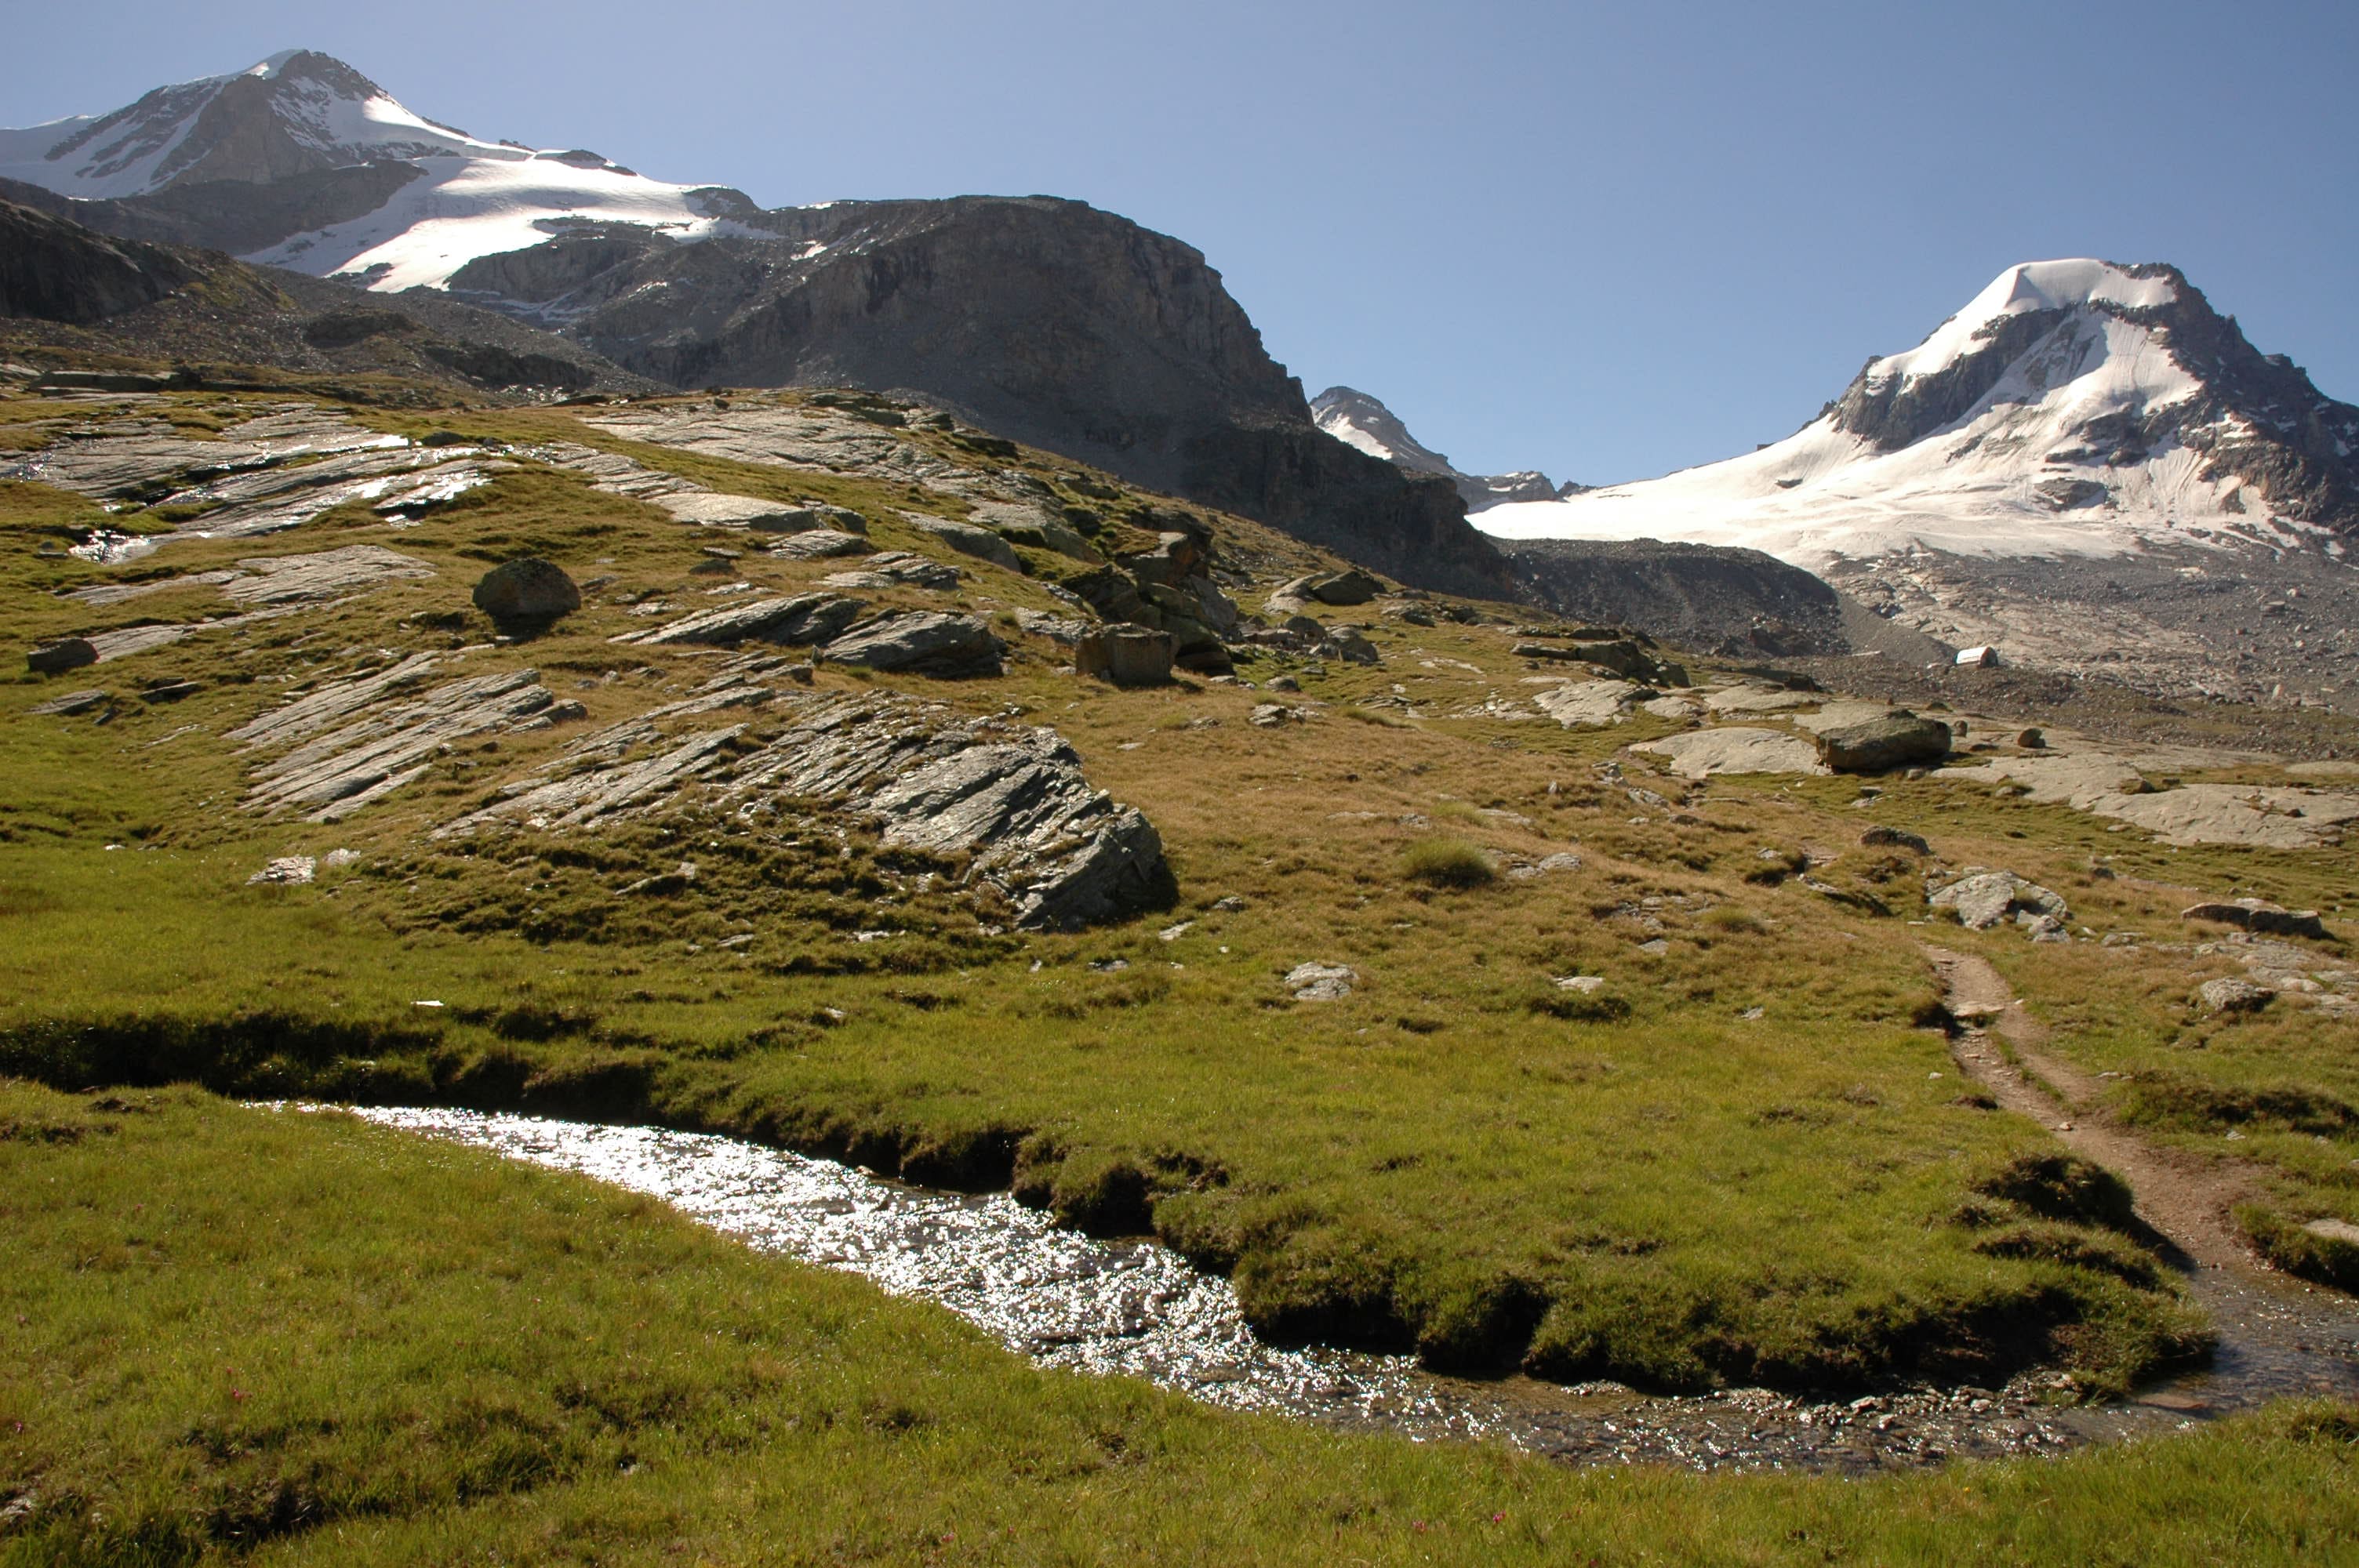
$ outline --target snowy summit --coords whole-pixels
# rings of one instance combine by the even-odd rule
[[[2288,360],[2258,354],[2174,267],[2071,259],[2011,266],[1914,350],[1870,362],[1839,399],[1794,436],[1746,455],[1647,481],[1603,488],[1556,502],[1504,505],[1484,513],[1479,526],[1506,538],[1658,539],[1752,547],[1810,568],[1925,548],[1966,557],[2110,557],[2167,542],[2190,546],[2320,544],[2337,556],[2350,523],[2349,461],[2359,444],[2359,411],[2324,398]]]
[[[690,240],[734,230],[730,217],[751,205],[735,191],[651,180],[590,152],[541,150],[480,139],[416,114],[360,72],[323,53],[290,49],[240,71],[157,89],[114,113],[0,132],[0,176],[83,200],[137,200],[208,183],[271,184],[308,178],[328,221],[245,258],[321,276],[351,276],[377,290],[440,286],[470,260],[532,246],[587,225],[630,224]]]

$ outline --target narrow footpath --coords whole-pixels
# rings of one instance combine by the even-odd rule
[[[2359,1300],[2275,1271],[2257,1256],[2234,1220],[2234,1209],[2261,1194],[2256,1177],[2245,1169],[2154,1147],[2097,1110],[2100,1080],[2049,1052],[2049,1030],[2031,1015],[1987,959],[1930,946],[1921,949],[1942,983],[1948,1010],[1958,1024],[1951,1039],[1958,1067],[2005,1108],[2036,1120],[2070,1151],[2119,1176],[2132,1190],[2136,1214],[2193,1300],[2210,1314],[2220,1341],[2212,1368],[2142,1392],[2131,1404],[2195,1414],[2224,1413],[2287,1395],[2322,1394],[2359,1397]]]

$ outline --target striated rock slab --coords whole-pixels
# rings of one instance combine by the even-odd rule
[[[944,592],[956,587],[962,575],[957,568],[913,553],[895,551],[872,556],[859,570],[834,574],[821,579],[825,586],[879,592],[903,585]]]
[[[350,720],[296,746],[292,751],[255,769],[245,806],[251,810],[294,809],[313,821],[335,821],[425,773],[440,748],[475,736],[516,730],[553,706],[555,699],[530,669],[493,674],[449,683],[406,701],[385,703],[381,697],[395,688],[388,683],[376,686],[377,701],[345,709]],[[314,719],[330,706],[323,704],[288,722],[286,708],[272,733],[282,735]],[[262,719],[232,734],[247,738]]]
[[[1698,730],[1638,744],[1631,749],[1668,757],[1673,773],[1683,778],[1699,780],[1721,773],[1781,773],[1822,774],[1828,773],[1811,742],[1788,733],[1745,727],[1727,727]]]
[[[1534,692],[1532,701],[1564,728],[1604,726],[1623,722],[1629,708],[1658,697],[1655,689],[1626,681],[1603,679],[1582,683],[1571,683]]]
[[[884,614],[825,643],[820,654],[830,662],[886,672],[907,672],[950,678],[999,675],[1006,648],[982,618],[922,610]]]
[[[319,602],[365,592],[391,581],[432,578],[435,571],[422,560],[373,545],[359,545],[329,551],[287,557],[242,558],[237,564],[239,571],[219,584],[223,596],[243,607]],[[215,574],[204,573],[199,579],[212,579]]]
[[[813,560],[873,554],[876,548],[864,538],[831,528],[818,527],[787,536],[770,547],[769,553],[774,557],[790,559]]]
[[[757,600],[696,613],[648,632],[623,634],[611,641],[645,645],[695,644],[727,646],[749,640],[786,645],[806,645],[828,642],[852,625],[864,606],[859,600],[832,594],[812,593],[791,597]]]
[[[1016,727],[993,719],[941,723],[938,711],[898,697],[801,699],[802,719],[747,762],[733,792],[812,796],[881,820],[885,842],[945,856],[970,855],[974,871],[1004,891],[1024,926],[1075,926],[1114,917],[1148,903],[1165,875],[1159,836],[1136,808],[1119,806],[1089,784],[1077,753],[1053,729]]]
[[[856,813],[879,824],[886,844],[967,860],[969,875],[1001,891],[1027,927],[1073,926],[1120,916],[1150,902],[1166,877],[1159,838],[1143,815],[1091,786],[1071,747],[1051,729],[1016,726],[998,719],[952,719],[941,708],[890,693],[847,696],[813,693],[776,697],[759,734],[743,724],[662,741],[646,715],[576,743],[567,760],[581,771],[532,786],[437,830],[437,837],[466,836],[500,827],[575,830],[668,805],[694,784],[741,806],[788,798]],[[637,744],[658,747],[634,760],[627,753]]]
[[[1012,546],[999,534],[975,524],[919,514],[908,514],[905,518],[909,525],[963,554],[1014,571],[1023,571],[1023,563]]]
[[[656,754],[625,762],[621,755],[634,739],[654,739],[653,730],[636,720],[590,739],[577,755],[605,750],[611,760],[571,776],[525,789],[506,800],[434,829],[433,838],[465,837],[498,826],[521,826],[546,830],[577,828],[669,801],[684,784],[731,760],[731,747],[745,730],[743,725],[691,733]]]

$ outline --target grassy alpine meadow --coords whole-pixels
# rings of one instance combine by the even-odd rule
[[[56,677],[0,680],[0,1184],[17,1342],[0,1383],[0,1547],[26,1563],[318,1555],[328,1560],[952,1560],[2270,1561],[2349,1547],[2353,1412],[2309,1406],[2112,1453],[1865,1485],[1560,1472],[1502,1454],[1337,1437],[1026,1368],[937,1313],[712,1238],[642,1201],[334,1119],[248,1112],[216,1097],[468,1106],[669,1124],[842,1157],[925,1184],[1015,1193],[1096,1234],[1154,1234],[1233,1281],[1254,1325],[1277,1338],[1415,1351],[1433,1368],[1684,1390],[1984,1381],[2045,1366],[2095,1396],[2201,1357],[2207,1326],[2107,1202],[2046,1202],[2024,1178],[2055,1146],[1959,1076],[1925,942],[1989,957],[2093,1083],[2084,1109],[2253,1174],[2255,1234],[2359,1210],[2359,1095],[2343,1024],[2290,1006],[2234,1023],[2197,1016],[2189,993],[2229,961],[2192,952],[2177,911],[2201,895],[2359,909],[2347,855],[2166,848],[2064,809],[1938,778],[1669,778],[1631,745],[1679,729],[1664,718],[1565,730],[1524,704],[1562,674],[1516,654],[1517,611],[1428,600],[1441,615],[1356,612],[1381,665],[1249,648],[1234,681],[1124,690],[1087,680],[1020,612],[1072,613],[1053,581],[1074,563],[1027,546],[1020,572],[951,553],[908,516],[965,517],[960,496],[860,473],[789,470],[614,438],[575,410],[355,408],[354,418],[409,436],[582,442],[734,492],[855,507],[875,543],[957,564],[956,589],[861,590],[877,607],[969,610],[1011,644],[1000,677],[943,683],[821,666],[818,691],[902,690],[954,713],[1053,725],[1100,787],[1153,820],[1175,880],[1167,904],[1081,934],[1022,932],[941,863],[800,802],[755,820],[692,794],[598,834],[428,835],[563,759],[572,738],[682,699],[728,654],[614,643],[724,590],[804,591],[843,564],[774,558],[532,459],[410,525],[354,504],[265,538],[190,539],[112,569],[65,554],[85,532],[191,523],[0,482],[0,581],[10,653],[67,634],[221,615],[207,573],[254,557],[375,543],[431,571],[282,616],[223,625]],[[446,746],[409,784],[335,824],[255,813],[234,730],[304,691],[421,652],[453,677],[529,669],[585,720]],[[2136,946],[2038,945],[1927,917],[1927,870],[2003,865],[2066,895],[2078,926],[2137,935]],[[1151,545],[1165,501],[1028,452],[989,460],[1123,549]],[[583,584],[583,608],[535,636],[504,637],[467,600],[486,565],[531,553]],[[1243,607],[1324,558],[1251,522],[1211,519]],[[0,437],[28,450],[106,406],[0,396]],[[193,394],[135,406],[200,439],[254,409]],[[1284,977],[1307,961],[1353,971],[1342,1000],[1298,1001]],[[319,857],[308,885],[250,881],[274,856]],[[1861,844],[1870,824],[1922,834],[1931,856]],[[63,597],[98,582],[158,585],[109,604]],[[75,715],[29,711],[76,687],[103,694]],[[931,430],[908,439],[965,464],[985,458]]]
[[[937,1310],[889,1299],[862,1281],[745,1250],[642,1198],[335,1117],[245,1108],[187,1088],[71,1096],[18,1081],[0,1085],[0,1198],[11,1263],[0,1275],[0,1561],[9,1564],[245,1563],[940,1562],[2205,1563],[2328,1562],[2359,1549],[2359,1410],[2294,1404],[2179,1439],[1881,1480],[1707,1477],[1655,1470],[1568,1470],[1496,1449],[1354,1437],[1202,1408],[1135,1382],[1039,1372]]]

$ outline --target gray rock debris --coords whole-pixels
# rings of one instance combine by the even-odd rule
[[[2062,897],[2008,871],[1970,866],[1958,879],[1928,893],[1927,903],[1932,907],[1954,910],[1962,925],[1973,930],[1986,930],[2013,916],[2017,924],[2034,928],[2035,935],[2056,930],[2071,919],[2071,912]],[[2055,922],[2054,926],[2040,926],[2042,919]]]
[[[555,699],[529,668],[453,681],[411,697],[406,696],[435,665],[431,655],[419,655],[383,672],[323,689],[266,714],[230,734],[255,750],[299,741],[290,752],[255,768],[245,808],[258,811],[293,809],[313,821],[337,821],[428,772],[440,749],[472,737],[516,730],[553,706]]]
[[[824,661],[885,672],[906,672],[944,677],[997,676],[1006,646],[981,618],[923,610],[884,614],[827,643],[819,652]]]
[[[276,857],[246,880],[249,885],[259,884],[301,885],[314,881],[317,864],[315,857],[299,856]]]
[[[837,595],[817,592],[790,597],[754,600],[693,614],[650,631],[625,634],[610,639],[617,643],[646,645],[691,644],[729,646],[748,640],[792,646],[824,643],[841,633],[856,620],[864,607],[859,600]]]

